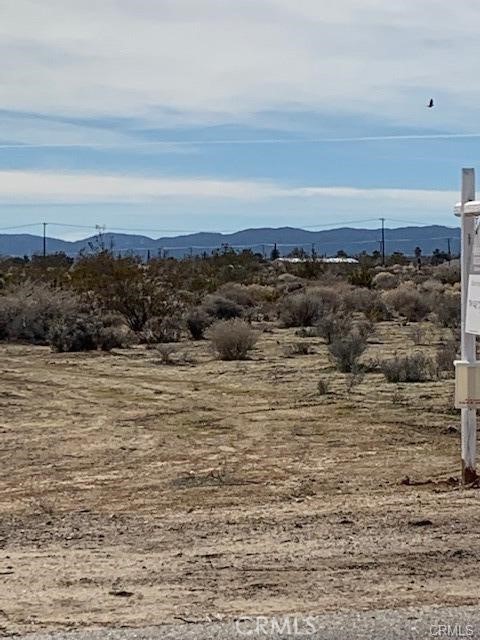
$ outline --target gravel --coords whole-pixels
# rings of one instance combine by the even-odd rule
[[[325,614],[310,617],[289,615],[276,617],[242,618],[229,622],[194,621],[141,629],[114,629],[106,628],[91,630],[29,634],[25,636],[9,636],[16,639],[33,640],[231,640],[246,638],[273,640],[284,640],[292,638],[311,638],[315,640],[415,640],[441,638],[451,638],[480,640],[480,608],[472,606],[458,607],[427,607],[420,609],[405,609]]]

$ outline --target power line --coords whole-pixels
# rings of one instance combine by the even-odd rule
[[[35,222],[37,223],[32,223],[20,225],[10,226],[0,228],[0,231],[13,230],[37,226],[41,226],[43,222]]]

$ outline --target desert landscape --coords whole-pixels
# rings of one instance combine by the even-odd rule
[[[476,603],[479,516],[477,490],[460,485],[459,412],[454,409],[452,372],[432,372],[421,381],[388,382],[380,363],[420,352],[432,364],[453,333],[432,315],[414,322],[395,312],[393,318],[373,323],[356,367],[341,373],[326,339],[313,327],[285,327],[285,320],[249,318],[257,342],[242,360],[222,360],[208,339],[194,341],[184,334],[170,348],[148,341],[106,351],[60,352],[49,347],[5,340],[1,347],[0,577],[2,588],[0,623],[3,635],[44,630],[107,626],[119,627],[229,619],[244,615],[379,609],[438,604],[463,605]],[[275,307],[301,295],[327,298],[320,281],[271,273],[277,281]],[[455,295],[456,285],[441,284],[434,274],[397,274],[395,285],[436,295]],[[359,291],[338,274],[325,276],[335,293]],[[374,283],[368,295],[389,299]]]

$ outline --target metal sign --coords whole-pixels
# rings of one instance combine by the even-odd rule
[[[469,276],[467,300],[466,318],[465,331],[471,334],[480,335],[480,274],[472,274]]]
[[[476,335],[480,335],[480,237],[477,227],[472,244],[468,283],[465,327],[465,332]]]

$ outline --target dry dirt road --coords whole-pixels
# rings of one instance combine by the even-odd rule
[[[458,606],[479,604],[480,532],[479,491],[458,487],[459,452],[458,417],[451,409],[453,381],[398,386],[386,383],[380,374],[369,374],[355,384],[330,369],[325,344],[312,338],[313,354],[286,358],[285,346],[298,340],[292,331],[277,330],[263,334],[250,361],[231,363],[215,361],[206,343],[183,343],[172,365],[162,365],[156,352],[138,348],[113,354],[52,354],[48,348],[0,345],[0,632],[6,634],[99,627],[141,627],[216,617],[357,611],[431,605]],[[384,323],[370,347],[368,357],[412,347],[407,328]],[[318,395],[318,377],[328,379],[328,394]],[[408,474],[410,484],[400,483]]]
[[[243,640],[250,638],[269,640],[290,640],[294,638],[307,638],[311,640],[430,640],[452,638],[459,640],[480,640],[480,612],[478,607],[425,607],[420,609],[373,610],[366,612],[352,612],[317,615],[306,618],[290,616],[245,618],[229,622],[216,622],[185,624],[168,624],[157,627],[118,629],[106,628],[73,632],[34,633],[23,636],[21,640]]]

